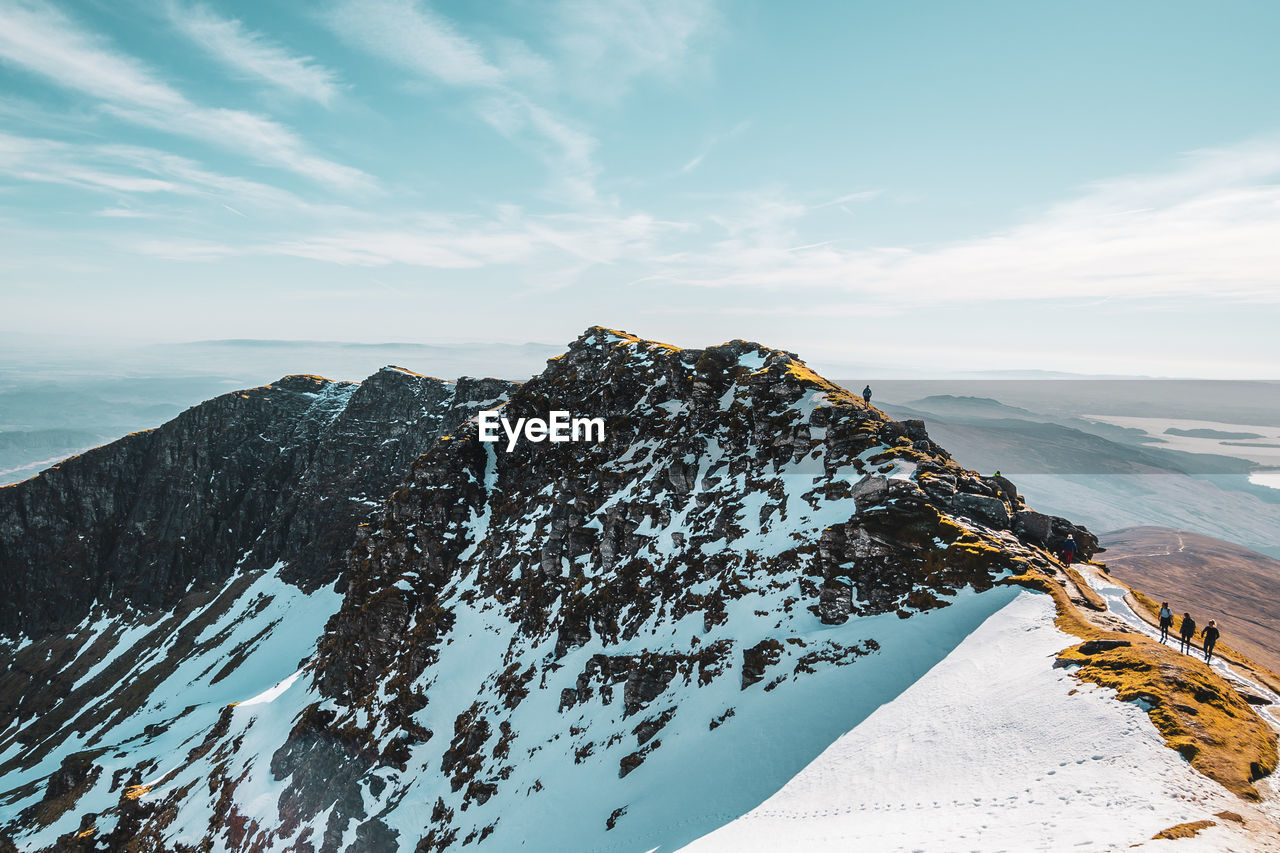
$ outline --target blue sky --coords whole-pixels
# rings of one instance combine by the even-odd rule
[[[138,342],[249,337],[370,341],[565,341],[595,322],[690,346],[745,336],[822,362],[1215,376],[1276,376],[1280,260],[1279,5],[1270,2],[878,3],[661,2],[328,0],[320,3],[0,2],[0,331],[13,338]]]

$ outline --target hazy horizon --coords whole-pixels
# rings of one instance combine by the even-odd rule
[[[296,373],[317,373],[335,379],[358,381],[383,366],[395,365],[429,372],[441,363],[462,365],[458,371],[431,374],[453,379],[458,375],[488,375],[520,380],[539,372],[545,359],[563,353],[572,341],[495,341],[469,340],[429,342],[398,340],[330,340],[299,338],[217,338],[150,342],[30,336],[11,336],[0,344],[0,376],[22,374],[36,365],[56,376],[60,370],[73,374],[107,375],[122,372],[135,375],[162,375],[166,373],[270,373],[282,358],[296,365]],[[964,364],[894,363],[872,360],[865,362],[808,357],[803,350],[794,355],[831,380],[1012,381],[1023,380],[1196,381],[1278,383],[1276,375],[1150,375],[1115,373],[1081,373],[1048,369],[1007,367],[984,368]],[[203,359],[199,349],[236,357],[231,371]],[[662,340],[682,348],[703,349],[725,341],[678,342]],[[327,375],[322,366],[334,364],[352,365]],[[773,349],[786,349],[764,340],[754,342]]]

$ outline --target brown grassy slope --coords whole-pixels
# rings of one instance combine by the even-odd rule
[[[1074,603],[1059,583],[1034,569],[1010,581],[1050,593],[1058,610],[1057,627],[1086,641],[1063,651],[1059,656],[1060,663],[1073,666],[1075,676],[1116,690],[1119,700],[1144,702],[1151,720],[1169,745],[1185,757],[1197,770],[1248,801],[1260,799],[1253,782],[1274,772],[1279,762],[1276,733],[1224,679],[1201,661],[1135,632],[1120,633],[1101,627]]]
[[[1222,632],[1222,641],[1273,672],[1280,672],[1280,561],[1233,544],[1191,532],[1155,527],[1134,527],[1102,535],[1106,564],[1112,576],[1143,591],[1158,602],[1167,600],[1175,614],[1175,632],[1183,613],[1189,611],[1201,628],[1215,618]]]

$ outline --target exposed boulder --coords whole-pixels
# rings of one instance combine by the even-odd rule
[[[951,507],[955,514],[968,517],[977,522],[999,529],[1007,529],[1010,524],[1010,516],[1007,504],[998,498],[975,494],[958,493],[952,498]]]

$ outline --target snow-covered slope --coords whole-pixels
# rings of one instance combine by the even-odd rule
[[[1044,551],[1072,533],[1088,556],[1097,543],[1087,531],[1024,507],[1010,483],[962,469],[913,422],[897,423],[814,374],[791,354],[739,340],[704,350],[684,350],[593,327],[528,383],[510,390],[500,410],[509,420],[561,410],[606,420],[606,438],[596,443],[518,443],[511,453],[481,439],[474,418],[449,430],[404,472],[377,514],[358,527],[335,584],[292,568],[307,538],[269,537],[275,561],[247,560],[226,567],[221,587],[189,592],[142,619],[127,608],[95,610],[65,633],[10,637],[21,665],[6,675],[10,692],[26,680],[30,695],[0,718],[0,826],[19,849],[63,849],[340,850],[673,850],[727,825],[771,796],[848,731],[873,731],[889,702],[913,703],[914,685],[966,658],[976,635],[1030,606],[1003,579],[1031,568],[1066,579]],[[1009,663],[1010,672],[1035,669],[1062,693],[1046,649],[1064,638],[1041,625]],[[399,435],[412,413],[373,407],[387,432]],[[346,465],[387,464],[364,434],[365,456],[343,456]],[[981,745],[955,745],[957,759],[979,760]]]
[[[1149,850],[1208,851],[1276,849],[1266,838],[1216,813],[1251,811],[1222,787],[1191,769],[1164,741],[1142,707],[1115,701],[1113,691],[1084,683],[1051,664],[1058,651],[1077,641],[1053,626],[1054,608],[1050,597],[1027,591],[989,618],[925,676],[835,742],[784,787],[747,814],[684,848],[684,853],[771,853],[778,850],[833,851],[1082,851]],[[1152,841],[1160,831],[1201,819],[1215,822],[1192,839]]]

